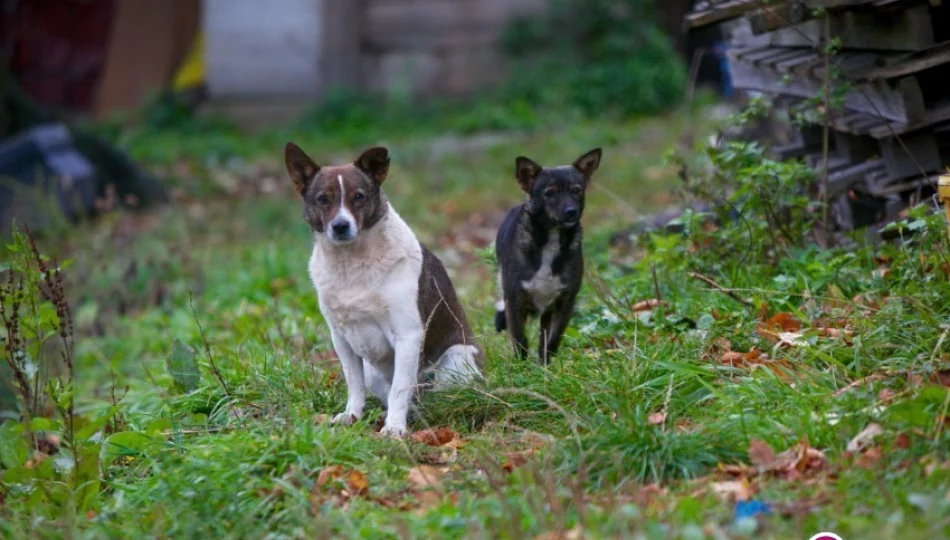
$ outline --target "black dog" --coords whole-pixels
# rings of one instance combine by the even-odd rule
[[[586,153],[569,166],[545,168],[525,157],[516,158],[516,178],[529,200],[510,211],[500,228],[496,240],[496,255],[499,266],[499,284],[503,298],[496,306],[495,326],[497,331],[508,329],[517,356],[522,360],[527,357],[526,319],[530,315],[540,315],[541,335],[539,345],[539,357],[545,365],[557,351],[562,336],[572,316],[576,297],[581,285],[583,275],[582,232],[580,221],[583,212],[585,193],[602,155],[601,148]]]

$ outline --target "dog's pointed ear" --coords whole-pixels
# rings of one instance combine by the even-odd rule
[[[541,173],[542,169],[541,165],[526,157],[519,155],[516,159],[515,168],[516,178],[521,188],[524,192],[529,193],[535,178]]]
[[[383,183],[387,176],[390,163],[390,159],[388,149],[384,147],[374,147],[364,151],[354,163],[355,166],[368,175],[379,185]]]
[[[285,146],[285,162],[287,170],[297,190],[302,196],[309,184],[320,170],[320,166],[313,161],[302,149],[292,142],[287,142]]]
[[[601,160],[602,152],[601,148],[596,148],[591,150],[580,157],[572,164],[578,170],[589,180],[598,167]]]

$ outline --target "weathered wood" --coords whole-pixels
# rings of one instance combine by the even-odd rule
[[[749,20],[752,31],[756,35],[776,30],[793,24],[797,24],[814,18],[814,10],[809,8],[802,2],[790,2],[790,3],[764,7],[753,13],[749,16]]]
[[[862,163],[852,164],[830,174],[828,180],[828,196],[834,196],[851,189],[854,184],[864,180],[869,173],[876,171],[885,170],[885,165],[884,160],[880,159],[866,161]],[[842,157],[841,159],[848,163],[853,163],[850,159]]]
[[[886,165],[888,175],[895,180],[900,180],[928,173],[938,172],[941,167],[941,158],[936,138],[931,132],[921,132],[903,135],[900,142],[892,137],[881,140],[880,144],[882,155]]]
[[[736,0],[734,1],[724,2],[708,9],[691,13],[686,18],[686,23],[689,28],[696,28],[738,17],[745,14],[753,11],[769,3],[769,0]]]
[[[856,86],[845,94],[843,106],[847,109],[902,123],[908,123],[924,116],[923,102],[919,87],[914,79],[909,77],[904,80],[896,87],[882,83],[870,83]],[[783,78],[770,68],[765,66],[746,61],[752,55],[748,55],[743,59],[730,59],[729,63],[733,86],[740,89],[805,98],[811,98],[823,92],[823,81],[817,77],[799,77]],[[782,58],[773,54],[772,58]]]
[[[829,12],[831,35],[839,39],[843,49],[864,49],[886,51],[916,51],[933,46],[935,42],[929,8],[925,5],[915,5],[883,17],[871,11]],[[771,32],[756,35],[752,32],[751,23],[746,19],[736,19],[723,25],[732,45],[747,47],[815,47],[824,42],[824,20],[811,20]]]
[[[907,55],[884,66],[879,66],[866,70],[859,74],[855,74],[853,78],[860,82],[892,79],[912,74],[946,64],[950,63],[950,41],[945,41],[930,48]]]

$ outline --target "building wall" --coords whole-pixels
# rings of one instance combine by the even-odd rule
[[[497,81],[504,74],[505,64],[503,55],[498,49],[498,39],[513,15],[536,13],[546,8],[546,0],[364,0],[361,34],[360,67],[360,84],[365,89],[373,90],[394,89],[419,94],[457,95],[466,94]]]
[[[205,53],[208,89],[212,96],[218,98],[288,96],[315,97],[319,92],[323,79],[320,69],[324,46],[324,0],[202,0],[202,27],[205,34]]]
[[[419,95],[464,95],[497,81],[504,71],[504,59],[497,47],[498,38],[512,15],[542,11],[548,0],[203,0],[203,26],[206,42],[207,77],[211,96],[219,98],[284,96],[315,97],[336,86],[363,91],[404,91]]]

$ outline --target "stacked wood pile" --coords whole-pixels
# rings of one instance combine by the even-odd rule
[[[771,148],[777,159],[802,158],[824,174],[825,123],[829,128],[828,199],[836,226],[842,231],[895,219],[906,206],[927,200],[934,191],[937,177],[950,163],[950,41],[950,2],[937,0],[725,0],[697,2],[685,18],[688,29],[718,24],[729,46],[730,75],[735,89],[770,95],[779,106],[789,108],[824,94],[825,84],[832,87],[830,94],[843,94],[843,105],[814,120],[822,123],[797,130],[793,143]],[[833,55],[826,54],[829,36],[841,43]],[[827,64],[838,68],[840,75],[833,78],[825,76]]]

